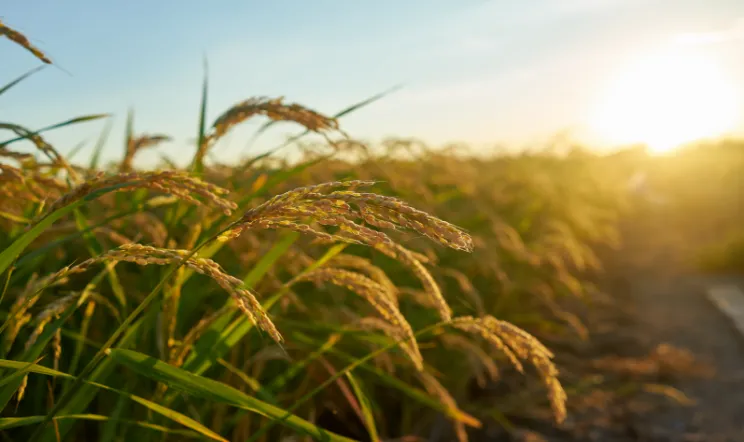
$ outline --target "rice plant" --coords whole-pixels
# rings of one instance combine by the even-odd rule
[[[610,164],[600,156],[535,154],[480,157],[449,149],[432,150],[413,140],[390,140],[376,147],[348,138],[336,118],[279,98],[251,97],[222,112],[208,125],[206,78],[197,141],[189,168],[136,169],[136,154],[172,138],[161,134],[132,134],[130,116],[121,163],[101,171],[96,155],[86,167],[67,160],[36,131],[10,122],[0,126],[12,138],[0,143],[0,256],[2,331],[0,370],[1,429],[13,440],[47,441],[62,440],[284,440],[293,435],[321,440],[380,440],[425,434],[442,416],[450,421],[452,438],[467,441],[469,429],[516,415],[552,416],[557,426],[567,417],[567,398],[549,344],[556,339],[587,339],[580,317],[562,304],[591,298],[595,292],[585,276],[602,268],[593,247],[617,243],[616,221],[621,209],[621,179],[608,178]],[[209,163],[206,155],[233,127],[258,117],[291,123],[324,137],[324,145],[297,145],[304,155],[294,164],[266,154],[229,167]],[[515,385],[510,395],[481,402],[470,394],[473,384]],[[18,32],[0,23],[0,33],[48,64],[52,61]],[[68,120],[66,126],[104,116],[86,116]],[[318,154],[330,146],[333,154]]]

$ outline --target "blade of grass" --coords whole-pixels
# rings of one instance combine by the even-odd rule
[[[206,140],[206,117],[208,97],[208,62],[206,56],[204,56],[203,61],[204,77],[203,77],[201,98],[199,116],[199,124],[197,138],[197,149],[192,164],[192,169],[195,173],[199,174],[203,173],[203,158],[201,150]]]
[[[104,424],[100,434],[100,442],[113,442],[117,435],[118,422],[121,419],[118,417],[124,415],[124,412],[129,404],[129,400],[124,396],[119,396],[113,409],[111,412],[112,419],[109,420]],[[128,387],[125,391],[131,390]]]
[[[87,141],[82,141],[75,145],[66,156],[66,160],[71,161],[73,157],[79,153],[82,149],[86,145]]]
[[[0,90],[0,95],[6,92],[18,84],[37,72],[46,67],[46,65],[41,65],[23,74],[2,87]]]
[[[22,378],[29,372],[33,365],[38,364],[43,358],[43,356],[38,358],[34,361],[29,362],[26,366],[16,371],[11,374],[0,379],[0,388],[11,382]]]
[[[222,442],[227,442],[227,440],[196,421],[186,416],[143,398],[133,394],[98,383],[87,381],[84,382],[96,388],[113,392],[140,404],[153,411],[168,418],[173,421],[193,430],[208,438]],[[49,376],[70,379],[78,379],[71,375],[55,370],[34,364],[33,366],[27,369],[31,372]],[[18,361],[0,360],[0,367],[7,368],[14,368],[18,369],[28,365]],[[47,416],[41,416],[41,420],[34,423],[43,424],[46,420]]]
[[[89,169],[93,170],[97,170],[98,168],[103,147],[110,133],[113,123],[112,119],[107,119],[101,133],[98,138],[95,146],[94,147],[89,166]]]
[[[238,377],[250,388],[255,392],[260,399],[275,405],[278,403],[275,397],[263,387],[257,379],[249,376],[241,370],[223,359],[218,359],[218,363],[224,367],[229,371]]]
[[[371,403],[368,397],[365,393],[360,382],[353,376],[351,371],[347,371],[346,377],[350,384],[361,408],[364,419],[364,424],[368,431],[371,442],[379,442],[380,440],[377,430],[373,412],[372,410]]]
[[[73,118],[59,123],[54,124],[32,132],[31,133],[35,135],[44,132],[55,129],[77,124],[92,121],[103,118],[108,118],[111,114],[93,114]],[[26,139],[28,137],[18,137],[2,142],[0,142],[0,146],[7,146],[13,143]]]
[[[153,430],[162,433],[197,439],[204,437],[195,431],[174,429],[142,421],[137,421],[126,419],[118,419],[96,414],[78,414],[76,415],[55,416],[55,420],[79,420],[96,421],[109,423],[114,422]],[[5,430],[13,428],[37,424],[43,421],[44,416],[24,416],[26,417],[4,418],[0,418],[0,430]]]
[[[146,377],[166,384],[170,387],[184,392],[193,396],[238,407],[272,419],[284,418],[285,425],[293,430],[322,440],[333,441],[351,441],[351,439],[326,431],[294,415],[287,416],[287,412],[277,407],[249,396],[232,387],[222,383],[187,372],[149,356],[133,351],[114,348],[108,351],[109,356],[118,363],[125,366]]]

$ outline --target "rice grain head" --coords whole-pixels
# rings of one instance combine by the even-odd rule
[[[4,36],[15,43],[23,47],[34,55],[38,59],[47,64],[52,64],[52,61],[39,49],[30,43],[27,37],[21,33],[9,27],[0,20],[0,36]]]

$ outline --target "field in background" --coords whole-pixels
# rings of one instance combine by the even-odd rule
[[[523,430],[572,425],[572,410],[600,390],[627,388],[629,384],[608,385],[586,369],[585,350],[594,337],[593,312],[601,305],[623,302],[606,294],[607,268],[642,268],[662,260],[690,271],[735,272],[744,269],[742,214],[744,143],[732,141],[688,147],[668,157],[654,157],[635,147],[604,156],[582,149],[478,157],[456,147],[435,149],[404,138],[370,146],[355,142],[339,129],[339,120],[298,105],[260,97],[246,100],[220,114],[208,111],[205,87],[198,141],[190,168],[178,171],[165,164],[156,171],[133,170],[136,153],[168,140],[167,135],[134,133],[131,114],[120,163],[102,170],[95,155],[85,164],[70,163],[43,139],[43,131],[9,122],[0,123],[6,137],[0,144],[0,256],[2,332],[0,387],[0,427],[9,440],[181,440],[188,437],[223,440],[288,440],[293,435],[324,440],[414,440],[440,433],[446,441],[498,427],[515,437]],[[269,153],[229,167],[205,161],[210,150],[234,127],[253,117],[298,124],[328,140],[322,145],[300,145],[303,158],[290,164]],[[629,230],[652,236],[668,255],[651,254],[660,248],[628,249],[623,240]],[[101,118],[93,116],[73,119],[59,127]],[[672,357],[661,349],[656,359]],[[22,80],[1,88],[22,87]],[[675,391],[654,387],[672,397]]]

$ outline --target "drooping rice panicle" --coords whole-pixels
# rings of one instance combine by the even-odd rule
[[[184,266],[210,278],[226,291],[235,301],[237,306],[247,317],[270,335],[277,342],[283,341],[281,336],[259,302],[251,291],[243,287],[242,281],[225,273],[221,266],[212,260],[207,258],[191,257],[183,263]],[[139,244],[124,244],[103,254],[86,260],[74,266],[68,267],[46,277],[53,281],[86,271],[92,266],[99,263],[124,261],[143,266],[150,265],[167,265],[180,262],[191,253],[187,250],[158,248]]]
[[[321,268],[301,275],[295,281],[313,281],[328,282],[346,288],[364,299],[377,311],[379,315],[393,327],[391,330],[396,330],[396,338],[405,339],[416,357],[412,361],[418,369],[423,369],[423,361],[418,350],[418,345],[410,325],[400,312],[397,306],[390,300],[390,296],[386,291],[384,287],[367,277],[358,273],[335,268]]]
[[[28,339],[25,345],[25,349],[28,350],[36,341],[43,331],[47,324],[60,314],[79,298],[80,293],[75,292],[61,298],[47,305],[41,313],[37,316],[34,330]],[[57,352],[57,348],[55,347],[55,353]]]
[[[276,98],[254,97],[234,105],[216,119],[212,126],[212,132],[210,136],[214,138],[220,138],[234,126],[256,115],[263,115],[275,121],[293,121],[314,132],[321,132],[339,129],[336,119],[328,117],[301,105],[294,103],[283,103],[283,97]]]
[[[547,390],[556,423],[564,422],[566,415],[566,394],[557,378],[559,372],[551,360],[555,355],[533,336],[513,324],[488,316],[480,318],[468,317],[460,317],[453,319],[452,324],[455,328],[480,336],[508,357],[517,370],[522,371],[522,366],[519,360],[528,362],[535,367],[543,384]]]
[[[30,43],[27,37],[21,33],[9,27],[0,20],[0,36],[4,36],[10,40],[23,47],[44,63],[48,64],[52,64],[52,61],[39,49]]]
[[[274,121],[290,121],[299,124],[308,130],[326,136],[327,132],[335,131],[341,133],[336,119],[325,115],[296,103],[283,103],[283,98],[254,97],[235,104],[216,119],[212,125],[210,131],[206,134],[202,144],[198,146],[195,158],[199,161],[203,160],[209,148],[235,126],[257,115],[263,115]]]
[[[407,249],[397,244],[387,245],[389,244],[381,244],[375,247],[378,250],[394,259],[398,260],[412,270],[421,283],[425,292],[431,300],[431,305],[437,309],[441,319],[445,321],[449,321],[453,315],[450,307],[444,298],[438,285],[431,274],[415,256]]]
[[[127,172],[132,170],[132,164],[135,156],[140,150],[157,146],[158,144],[169,141],[173,138],[166,135],[159,134],[151,135],[144,134],[139,136],[133,137],[128,140],[125,155],[121,163],[119,168],[121,172]]]
[[[32,317],[28,312],[38,301],[43,289],[67,283],[67,279],[69,267],[65,267],[53,274],[40,278],[35,274],[29,279],[24,289],[17,297],[15,301],[11,306],[8,319],[8,325],[4,335],[4,347],[6,354],[13,344],[19,332],[23,326],[31,321]]]
[[[375,265],[368,259],[359,256],[348,254],[338,254],[332,258],[329,265],[360,271],[364,273],[373,280],[385,288],[391,296],[391,301],[397,305],[397,297],[398,289],[392,281],[388,277],[383,269]]]
[[[190,203],[199,205],[203,203],[192,195],[200,197],[210,204],[222,209],[225,214],[229,214],[236,208],[237,204],[222,197],[229,191],[179,171],[169,170],[167,171],[145,172],[130,172],[107,176],[100,174],[94,178],[85,182],[60,198],[49,206],[45,213],[51,213],[98,190],[115,187],[114,192],[129,191],[135,189],[148,189],[173,195]]]

